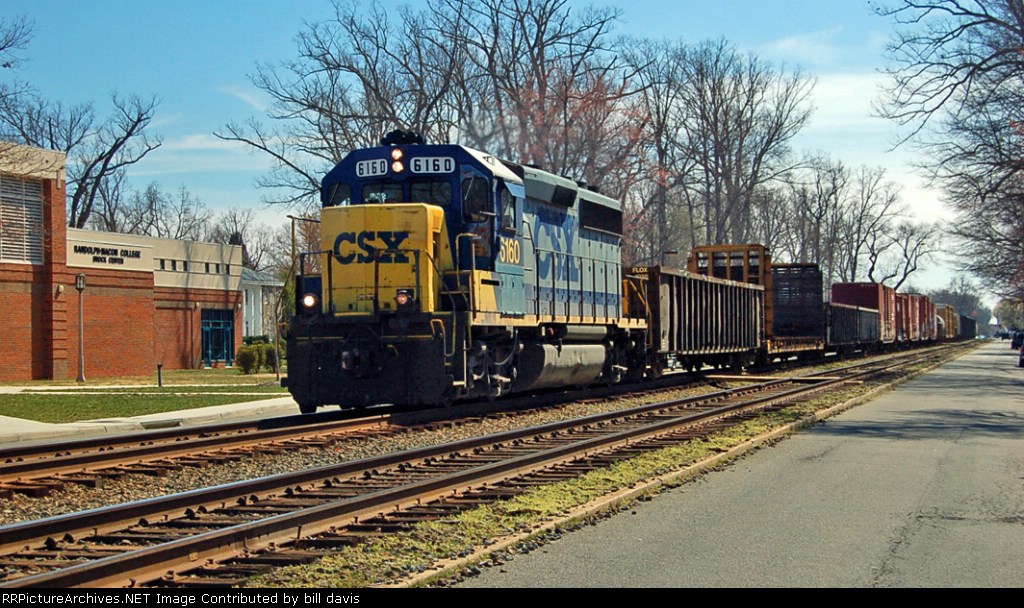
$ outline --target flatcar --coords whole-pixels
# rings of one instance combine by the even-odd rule
[[[763,364],[773,360],[793,357],[810,358],[819,356],[825,352],[825,313],[823,307],[822,273],[816,264],[774,264],[766,247],[759,244],[726,245],[695,246],[688,259],[688,268],[691,272],[711,277],[762,286],[765,290],[764,311],[764,340],[758,349],[756,362]]]

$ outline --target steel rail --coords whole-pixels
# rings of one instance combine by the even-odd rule
[[[270,516],[260,520],[113,556],[57,571],[20,578],[0,586],[8,587],[124,584],[129,578],[174,564],[187,564],[202,560],[215,560],[231,554],[321,531],[338,524],[339,519],[357,518],[365,514],[376,514],[381,508],[397,507],[453,492],[468,484],[482,484],[536,467],[546,467],[579,454],[631,443],[646,438],[662,435],[679,427],[726,417],[739,411],[792,398],[849,380],[832,378],[813,385],[798,386],[765,396],[745,400],[706,411],[686,413],[639,427],[550,448],[495,463],[487,464],[398,487],[306,508],[292,513]],[[492,443],[507,443],[513,434],[544,435],[543,428],[564,427],[564,422],[486,438]],[[456,442],[461,446],[454,449],[452,443],[434,449],[449,452],[467,450],[466,442]],[[721,392],[720,396],[735,395],[750,391],[729,390]],[[878,373],[877,369],[858,372],[857,376]],[[766,384],[779,389],[784,383],[777,381]],[[420,460],[423,455],[409,456],[406,460]],[[900,363],[889,363],[883,369],[895,367]],[[647,411],[654,406],[642,406]]]
[[[337,525],[339,520],[378,513],[382,508],[399,507],[457,491],[466,484],[481,484],[535,467],[546,467],[580,454],[664,434],[676,428],[732,415],[738,410],[774,403],[906,364],[904,360],[872,365],[845,378],[824,378],[810,386],[805,385],[700,412],[688,412],[642,426],[547,449],[397,487],[332,502],[200,534],[54,571],[6,581],[0,587],[57,586],[124,584],[140,575],[153,576],[154,568],[194,564],[199,560],[216,560],[248,550],[318,532]],[[143,513],[151,506],[155,514],[195,507],[198,497],[219,502],[262,491],[256,487],[277,489],[366,471],[471,450],[485,445],[504,444],[517,439],[547,435],[574,427],[586,427],[616,419],[632,419],[652,411],[678,408],[681,404],[720,400],[760,390],[778,389],[789,383],[781,380],[694,397],[514,431],[303,472],[298,475],[286,474],[139,502],[0,528],[0,538],[13,538],[8,547],[41,537],[40,532],[75,529],[94,531],[116,519],[153,517]]]

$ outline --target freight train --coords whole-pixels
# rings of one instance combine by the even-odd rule
[[[671,369],[736,368],[781,359],[868,350],[948,337],[967,328],[968,322],[943,318],[923,296],[904,295],[877,284],[833,285],[831,302],[825,304],[821,271],[809,264],[773,264],[765,247],[756,244],[695,248],[684,271],[660,266],[622,267],[622,204],[592,188],[533,166],[510,162],[464,146],[426,144],[418,134],[394,131],[373,148],[353,150],[322,179],[321,250],[301,254],[296,281],[296,312],[287,330],[288,375],[282,380],[305,414],[323,405],[362,407],[384,403],[433,407],[472,397],[496,398],[506,394],[553,387],[574,387],[655,377]]]

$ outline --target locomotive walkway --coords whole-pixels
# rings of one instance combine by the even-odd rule
[[[903,587],[1019,587],[1024,585],[1024,422],[1024,372],[1006,341],[995,341],[875,399],[688,484],[666,492],[621,514],[588,526],[464,581],[461,587]]]

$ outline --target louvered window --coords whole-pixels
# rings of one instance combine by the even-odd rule
[[[41,181],[0,175],[0,261],[11,261],[43,264],[43,201]]]

